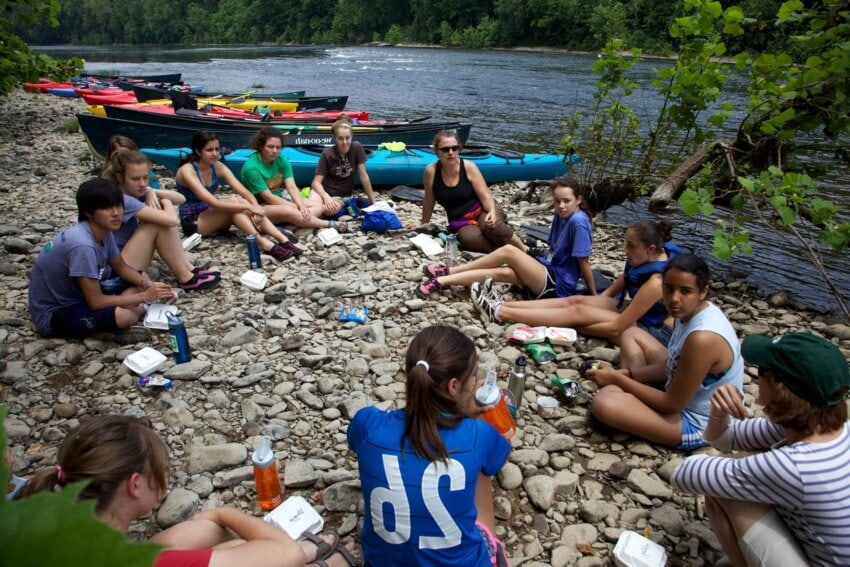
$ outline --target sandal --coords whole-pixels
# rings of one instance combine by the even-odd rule
[[[308,531],[306,531],[297,539],[309,542],[316,547],[316,557],[313,561],[317,563],[329,557],[338,550],[340,540],[339,535],[335,533],[331,533],[332,543],[329,543],[317,535]]]
[[[334,228],[341,234],[350,232],[350,228],[347,222],[343,221],[333,220],[328,220],[329,228]]]
[[[330,567],[328,562],[324,560],[325,559],[329,559],[332,555],[337,554],[341,555],[347,564],[352,567],[358,567],[362,565],[362,560],[357,558],[346,546],[338,546],[331,554],[322,560],[318,559],[309,565],[315,565],[319,567]]]

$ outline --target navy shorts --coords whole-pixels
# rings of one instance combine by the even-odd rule
[[[667,347],[672,336],[672,329],[663,324],[663,323],[656,326],[648,326],[639,322],[638,322],[637,326],[648,333],[665,347]]]
[[[118,327],[116,323],[115,314],[116,307],[112,306],[97,310],[92,310],[85,301],[81,303],[54,311],[51,321],[51,335],[58,337],[78,338],[88,336],[97,331],[117,331]]]
[[[546,269],[546,280],[543,289],[538,293],[524,285],[523,287],[527,300],[534,300],[552,298],[558,297],[556,290],[556,277],[552,267],[543,265]]]

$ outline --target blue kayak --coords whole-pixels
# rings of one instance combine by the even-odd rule
[[[570,164],[576,161],[578,157],[549,154],[526,154],[481,146],[466,146],[460,156],[476,164],[488,183],[544,179],[551,179],[567,172]],[[366,169],[373,185],[421,185],[424,171],[427,165],[436,161],[437,157],[431,148],[409,147],[396,151],[380,147],[366,149],[367,156]],[[285,146],[282,153],[291,163],[295,181],[298,186],[308,186],[313,179],[323,147]],[[141,148],[143,152],[152,160],[172,172],[176,172],[179,161],[191,152],[188,148],[161,149]],[[255,151],[250,149],[238,149],[222,157],[223,161],[238,178],[245,162]]]

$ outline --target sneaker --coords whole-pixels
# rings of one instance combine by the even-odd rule
[[[423,272],[425,276],[431,279],[444,276],[449,275],[449,268],[444,265],[425,265],[423,268]]]
[[[265,253],[271,256],[276,260],[282,262],[291,257],[295,255],[294,246],[290,244],[290,247],[285,247],[279,244],[275,244],[272,248]]]
[[[494,294],[493,289],[493,277],[487,276],[483,281],[482,285],[482,289],[483,293],[492,298]]]
[[[422,284],[418,285],[415,289],[415,293],[421,298],[426,299],[434,292],[439,292],[443,289],[441,285],[436,278],[432,278]]]
[[[547,257],[549,250],[545,247],[537,246],[529,248],[527,252],[530,256],[535,257]]]
[[[184,283],[178,283],[181,290],[188,291],[198,291],[215,287],[220,284],[220,276],[207,273],[205,274],[193,274],[192,278]]]
[[[300,248],[294,245],[294,242],[290,240],[291,241],[284,242],[281,246],[290,250],[291,250],[293,256],[299,256],[303,254],[303,250]]]
[[[288,228],[281,226],[277,226],[281,232],[292,244],[296,244],[299,242],[299,238],[297,236],[293,231]]]
[[[214,275],[212,276],[220,277],[221,272],[219,271],[210,270],[206,268],[197,267],[192,270],[193,275],[203,276],[208,275]]]
[[[479,282],[474,282],[471,287],[471,299],[475,307],[479,314],[479,318],[485,325],[492,322],[500,322],[496,315],[498,309],[502,302],[497,296],[485,293],[483,285]]]

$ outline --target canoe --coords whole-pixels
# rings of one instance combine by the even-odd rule
[[[124,75],[122,74],[116,75],[106,72],[93,72],[95,73],[85,75],[75,78],[79,82],[85,82],[94,81],[115,83],[122,82],[134,82],[167,83],[172,84],[179,83],[182,79],[182,73],[148,74],[150,75]]]
[[[168,123],[168,119],[179,115],[188,116],[195,116],[215,120],[226,118],[236,122],[245,121],[271,123],[287,123],[304,121],[330,123],[338,119],[342,111],[298,111],[277,113],[266,115],[231,107],[229,104],[209,104],[209,110],[192,111],[188,109],[174,110],[171,101],[152,101],[145,103],[118,105],[122,110],[116,110],[109,107],[117,105],[89,105],[88,110],[97,116],[123,118],[127,117],[125,110],[136,110],[135,120],[141,112],[149,118],[152,114],[165,117],[162,121]],[[352,120],[368,120],[369,116],[368,111],[345,111]]]
[[[90,92],[86,92],[82,89],[77,89],[78,95],[86,101],[87,105],[117,105],[136,104],[137,100],[133,92],[129,91],[118,90],[117,92],[113,91],[102,93],[96,91]]]
[[[487,183],[542,179],[550,179],[566,173],[569,168],[564,156],[551,154],[525,154],[480,146],[470,146],[460,153],[463,158],[476,164]],[[383,148],[367,149],[366,169],[372,184],[392,186],[399,185],[421,185],[425,167],[438,159],[432,149],[408,147],[398,152]],[[298,186],[308,185],[312,181],[323,147],[284,147],[282,153],[291,163],[295,181]],[[157,149],[142,147],[142,151],[152,160],[175,173],[180,160],[191,152],[188,148]],[[250,149],[239,149],[223,156],[222,160],[238,178],[245,161],[255,152]]]
[[[194,95],[208,98],[221,97],[235,98],[236,97],[250,95],[254,98],[262,99],[266,98],[289,99],[304,97],[306,93],[305,91],[295,91],[276,93],[269,93],[249,92],[233,94],[229,94],[217,92],[206,92],[200,91],[196,92],[188,89]],[[139,102],[168,98],[167,94],[171,89],[155,86],[148,84],[132,84],[131,89],[135,94]],[[179,89],[185,92],[186,89]]]
[[[214,130],[219,136],[224,148],[248,147],[251,139],[258,129],[269,124],[260,122],[252,123],[241,123],[235,126],[231,123],[216,125],[203,124],[155,124],[138,121],[98,117],[85,112],[76,115],[91,152],[100,159],[105,155],[108,141],[111,136],[119,134],[129,137],[140,147],[159,148],[172,148],[187,144],[195,132],[201,129]],[[442,130],[454,131],[463,142],[470,136],[471,124],[455,122],[423,122],[396,126],[389,128],[354,126],[354,137],[365,146],[376,146],[384,142],[399,141],[411,146],[426,146],[431,143],[436,133]],[[329,127],[310,124],[271,124],[285,133],[284,141],[285,146],[332,145],[334,140]]]

